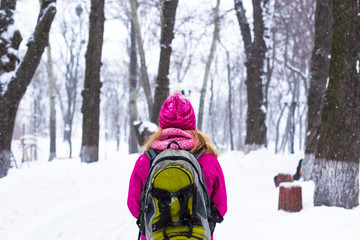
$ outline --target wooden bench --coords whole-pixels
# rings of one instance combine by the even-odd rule
[[[275,181],[276,187],[278,187],[280,183],[285,182],[293,182],[293,175],[285,173],[279,173],[276,177],[276,183]]]

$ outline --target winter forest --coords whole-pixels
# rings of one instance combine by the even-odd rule
[[[121,178],[108,182],[122,181],[124,188],[119,195],[126,195],[128,178],[135,161],[148,137],[157,130],[160,108],[169,95],[178,91],[192,102],[196,114],[197,128],[210,137],[220,154],[220,162],[231,175],[226,184],[235,186],[229,190],[229,196],[241,196],[251,187],[240,188],[253,175],[267,176],[265,186],[257,195],[276,205],[273,210],[277,210],[279,188],[275,189],[272,177],[282,171],[294,172],[298,160],[302,158],[303,211],[294,222],[310,222],[305,219],[320,215],[319,222],[337,216],[347,218],[348,214],[323,210],[319,213],[316,207],[335,207],[344,211],[351,209],[357,222],[359,215],[360,100],[360,0],[115,0],[0,0],[0,211],[15,201],[11,197],[1,206],[7,190],[21,198],[15,187],[20,179],[29,180],[31,172],[39,177],[64,172],[59,179],[70,177],[73,182],[85,182],[86,176],[98,178],[97,171],[106,169],[119,168]],[[126,223],[113,222],[115,228],[121,225],[135,234],[108,231],[104,238],[95,234],[64,236],[55,239],[117,239],[135,239],[137,230],[134,222]],[[268,215],[285,225],[289,217],[269,210],[259,217],[260,225],[269,226]],[[233,236],[225,229],[236,228],[235,222],[226,227],[226,219],[215,239],[229,239]],[[54,239],[55,233],[41,231],[44,235],[21,235],[23,239]],[[109,202],[108,209],[127,215],[125,201],[119,209]],[[0,223],[0,239],[20,239],[1,229]],[[252,235],[243,231],[242,239],[263,239],[264,235]],[[245,201],[232,208],[246,216],[247,212],[240,207],[253,202]],[[9,210],[3,211],[15,222],[21,218]],[[360,232],[349,223],[350,239]],[[77,185],[84,190],[95,191],[95,185]],[[80,178],[67,171],[70,162]],[[34,172],[42,160],[45,172]],[[258,229],[252,225],[258,221],[249,219],[248,229]],[[275,239],[274,229],[267,227],[265,231]],[[33,233],[32,226],[28,226],[23,234]],[[241,193],[231,195],[230,191],[239,189]],[[60,231],[71,230],[70,223]],[[240,181],[232,166],[239,170]],[[242,217],[230,215],[228,219],[237,219]],[[72,194],[80,199],[80,191]],[[107,161],[112,161],[111,166],[103,165]],[[68,193],[65,187],[58,192]],[[4,228],[14,227],[9,222]],[[335,234],[326,239],[337,239]],[[34,214],[26,210],[27,217]],[[289,224],[288,229],[298,230]],[[306,206],[313,210],[306,212]]]

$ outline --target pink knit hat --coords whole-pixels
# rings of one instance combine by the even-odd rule
[[[178,128],[184,130],[196,130],[196,120],[194,110],[190,102],[180,93],[176,92],[167,98],[167,99],[162,106],[159,116],[159,125],[162,129],[169,128]]]

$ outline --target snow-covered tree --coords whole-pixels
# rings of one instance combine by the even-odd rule
[[[21,36],[15,25],[13,18],[13,12],[16,7],[16,0],[1,1],[0,12],[0,52],[1,56],[0,65],[0,151],[0,177],[6,176],[10,165],[12,132],[14,127],[15,119],[20,100],[21,100],[31,80],[40,61],[44,49],[48,43],[49,31],[56,12],[55,4],[57,0],[42,0],[41,7],[36,26],[32,36],[27,43],[28,48],[24,58],[20,61],[15,55],[21,41]]]

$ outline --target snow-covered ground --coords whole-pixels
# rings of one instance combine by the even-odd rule
[[[129,212],[126,205],[128,181],[133,167],[138,155],[128,155],[121,152],[111,151],[109,146],[106,155],[102,154],[99,162],[91,164],[80,163],[79,158],[58,160],[47,162],[47,157],[41,157],[38,161],[23,165],[20,169],[11,169],[7,177],[0,179],[0,240],[126,240],[137,239],[138,230],[135,221]],[[214,240],[231,240],[235,239],[254,240],[272,239],[281,240],[311,239],[318,240],[359,239],[360,233],[359,221],[360,217],[360,207],[350,210],[333,207],[314,207],[312,202],[314,186],[312,182],[298,182],[302,186],[303,202],[303,210],[298,213],[290,213],[277,210],[279,189],[274,187],[273,176],[280,172],[289,172],[294,173],[301,155],[274,155],[270,150],[262,149],[245,155],[240,152],[230,152],[222,154],[219,159],[226,178],[228,194],[228,212],[223,223],[216,227]]]

